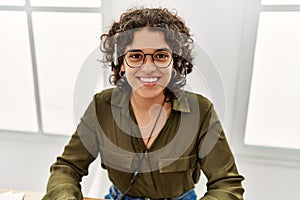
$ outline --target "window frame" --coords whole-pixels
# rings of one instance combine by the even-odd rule
[[[292,12],[296,11],[300,12],[300,5],[262,5],[260,0],[253,0],[251,1],[245,1],[244,22],[242,30],[241,51],[240,50],[239,66],[240,66],[238,74],[236,91],[235,106],[232,129],[235,134],[235,138],[233,141],[233,146],[236,154],[239,158],[256,161],[258,160],[264,163],[285,165],[295,167],[300,167],[300,149],[295,149],[254,145],[245,144],[244,140],[249,102],[252,74],[254,63],[254,59],[259,19],[260,12],[265,11],[285,11]]]
[[[26,13],[27,26],[28,30],[29,43],[31,58],[33,78],[34,96],[35,96],[36,110],[37,122],[38,130],[37,132],[31,131],[26,131],[2,129],[0,127],[0,133],[7,133],[12,134],[10,133],[22,134],[45,135],[60,136],[65,137],[69,137],[69,135],[65,134],[50,133],[43,130],[42,115],[41,104],[39,84],[37,66],[36,53],[34,35],[33,31],[32,12],[38,11],[41,12],[54,12],[77,13],[75,12],[82,13],[101,13],[102,16],[104,15],[103,9],[105,0],[97,0],[101,2],[100,7],[81,7],[77,6],[75,7],[67,6],[69,7],[57,6],[59,7],[51,6],[31,6],[30,0],[24,0],[25,4],[23,5],[0,5],[0,11],[22,11]],[[105,21],[104,17],[102,17],[102,24],[103,25]]]

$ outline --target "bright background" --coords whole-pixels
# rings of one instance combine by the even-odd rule
[[[204,49],[222,80],[224,91],[219,88],[225,95],[224,100],[212,98],[219,113],[222,117],[223,126],[235,155],[240,172],[246,179],[243,184],[246,189],[245,198],[259,200],[300,199],[298,189],[300,174],[300,142],[298,116],[300,109],[299,53],[300,15],[299,0],[263,0],[264,7],[259,0],[232,0],[218,1],[214,0],[186,1],[174,0],[168,1],[152,0],[126,1],[92,0],[30,1],[32,8],[30,17],[21,9],[25,2],[20,0],[8,1],[0,0],[0,124],[0,187],[44,192],[49,174],[49,167],[62,152],[76,126],[77,120],[92,97],[92,93],[99,91],[104,87],[108,87],[105,70],[97,60],[100,56],[97,50],[101,33],[127,8],[135,6],[165,7],[176,10],[185,20],[191,30],[196,44]],[[109,186],[106,172],[100,168],[99,163],[95,162],[91,166],[90,174],[83,182],[83,191],[86,196],[94,197],[103,196]],[[193,90],[210,97],[212,91],[208,91],[205,80],[199,81],[200,71],[204,72],[205,66],[198,66],[195,74],[188,79],[188,83],[193,86]],[[199,197],[205,192],[205,178],[202,177],[196,189]],[[90,77],[78,77],[88,66],[96,67]],[[77,103],[72,101],[80,92],[84,93]],[[89,92],[88,86],[93,85],[92,79],[99,84]],[[78,81],[84,82],[85,86],[75,86]],[[96,79],[91,76],[99,74],[100,79]]]

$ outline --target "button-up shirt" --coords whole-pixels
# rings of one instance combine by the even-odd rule
[[[131,184],[133,173],[139,173],[127,195],[139,197],[147,197],[155,199],[176,197],[193,188],[198,181],[202,170],[207,179],[207,192],[201,199],[205,200],[214,199],[226,200],[243,199],[244,190],[241,183],[244,178],[239,174],[232,154],[219,120],[212,104],[208,99],[200,95],[189,92],[181,92],[173,99],[171,112],[164,126],[150,148],[146,148],[130,104],[130,93],[116,88],[105,90],[95,95],[93,100],[86,111],[81,121],[63,153],[51,167],[51,175],[47,187],[47,193],[44,199],[81,199],[80,183],[82,176],[87,175],[89,164],[100,154],[102,167],[107,169],[110,180],[123,194]]]

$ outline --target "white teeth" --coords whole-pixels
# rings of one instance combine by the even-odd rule
[[[155,82],[159,79],[157,77],[153,78],[142,78],[142,76],[140,79],[142,82],[151,83]]]

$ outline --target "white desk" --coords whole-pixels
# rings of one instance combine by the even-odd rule
[[[3,193],[10,191],[13,191],[15,193],[20,193],[18,192],[24,193],[24,197],[23,200],[41,200],[44,195],[44,193],[38,192],[23,191],[21,190],[5,189],[0,189],[0,194]],[[105,199],[101,199],[89,198],[85,197],[84,200],[103,200]]]
[[[4,189],[0,189],[0,194],[3,193],[7,192],[12,191],[15,193],[24,193],[24,196],[23,200],[41,200],[44,195],[43,193],[36,192],[32,192],[17,190]]]

